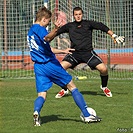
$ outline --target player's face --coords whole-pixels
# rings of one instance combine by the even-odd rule
[[[73,15],[76,22],[80,22],[82,20],[83,14],[81,10],[77,10],[79,11],[74,11],[74,14]]]
[[[48,19],[45,19],[44,23],[45,21],[45,26],[46,28],[49,24],[51,20],[51,18],[46,18]]]

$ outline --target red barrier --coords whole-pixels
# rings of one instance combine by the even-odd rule
[[[29,69],[27,70],[33,69],[33,61],[32,63],[31,59],[29,55],[26,55],[22,56],[7,56],[7,65],[5,64],[6,58],[5,56],[2,56],[2,69],[4,69],[8,66],[9,69]],[[129,65],[133,65],[133,53],[120,53],[116,54],[111,54],[110,57],[110,64],[118,64]],[[107,55],[105,54],[99,54],[100,58],[101,57],[105,64],[107,64]],[[57,54],[56,57],[59,61],[60,62],[61,62],[65,55],[66,54]]]
[[[110,64],[118,64],[129,65],[133,65],[133,53],[125,53],[121,54],[117,53],[119,54],[111,54],[110,57]],[[105,54],[99,54],[99,55],[106,64],[107,64],[107,55]]]

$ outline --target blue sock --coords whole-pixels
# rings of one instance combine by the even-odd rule
[[[41,108],[42,108],[45,101],[45,99],[43,97],[39,96],[34,102],[34,111],[37,111],[40,115]]]
[[[89,112],[87,110],[87,106],[82,95],[78,90],[76,87],[73,91],[72,89],[72,92],[71,92],[74,100],[76,104],[80,109],[82,112],[84,116],[85,117],[86,117],[90,116]]]

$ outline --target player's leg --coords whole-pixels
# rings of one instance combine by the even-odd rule
[[[69,68],[74,68],[78,63],[78,62],[75,58],[73,54],[67,54],[63,60],[63,61],[60,62],[61,66],[66,70]],[[69,93],[69,89],[68,91],[67,87],[62,87],[62,89],[56,94],[55,98],[61,98]]]
[[[85,118],[85,122],[98,121],[98,119],[94,118],[96,117],[90,116],[90,115],[87,109],[87,106],[85,101],[82,95],[78,90],[72,80],[72,76],[65,71],[67,70],[63,69],[63,67],[59,64],[61,63],[55,62],[57,63],[52,66],[54,67],[51,67],[50,72],[52,82],[62,87],[65,86],[71,91],[72,95],[73,98],[76,104],[82,112]]]
[[[86,110],[87,106],[82,95],[78,90],[72,80],[67,84],[67,88],[71,91],[72,95],[73,98],[76,104],[80,109],[83,113],[85,117],[89,117],[90,115],[87,110],[87,108]]]
[[[104,63],[101,63],[97,65],[96,68],[100,73],[101,81],[101,83],[102,87],[106,87],[108,83],[108,72],[107,68]]]
[[[107,68],[104,63],[102,63],[98,65],[97,64],[96,69],[100,72],[101,82],[101,86],[100,87],[103,91],[107,97],[112,97],[112,95],[111,91],[107,88],[108,80],[108,72]]]
[[[34,126],[40,126],[41,122],[40,124],[40,113],[43,106],[46,100],[47,91],[52,85],[52,83],[48,77],[46,76],[44,70],[45,72],[45,69],[42,64],[35,64],[34,67],[35,74],[36,86],[36,90],[38,94],[38,97],[35,99],[34,104],[34,112],[33,114]]]
[[[38,96],[34,102],[34,112],[37,111],[40,116],[40,112],[46,99],[46,92],[41,92],[37,94],[39,95]]]
[[[56,94],[55,98],[61,98],[69,93],[69,89],[68,91],[67,87],[62,87],[62,89]],[[65,70],[67,70],[70,66],[71,68],[71,64],[70,63],[66,61],[64,61],[60,62],[60,63]]]
[[[88,55],[89,55],[89,57],[87,63],[89,67],[93,70],[97,69],[100,73],[101,81],[101,87],[100,87],[103,91],[107,97],[112,97],[112,95],[111,91],[107,88],[108,80],[108,71],[106,66],[103,62],[101,58],[92,50]]]
[[[79,92],[72,80],[67,84],[67,87],[71,92],[73,98],[76,104],[79,108],[83,114],[83,116],[82,120],[85,122],[97,122],[102,120],[98,117],[90,114],[87,109],[87,105],[82,94]]]
[[[37,94],[39,95],[38,96],[34,102],[34,113],[33,114],[34,126],[40,126],[41,123],[40,118],[40,112],[46,99],[46,92],[41,92]]]

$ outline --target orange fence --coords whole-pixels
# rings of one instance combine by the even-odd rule
[[[8,68],[9,69],[33,69],[33,62],[31,60],[29,55],[23,55],[25,56],[19,55],[21,56],[6,56],[8,57],[2,56],[2,69]],[[117,54],[117,53],[115,54],[111,54],[110,57],[110,63],[113,64],[120,64],[129,65],[133,65],[133,53],[123,53],[119,54],[121,53]],[[107,63],[107,55],[105,54],[99,54],[99,55],[103,60],[106,65]],[[61,60],[63,59],[65,55],[63,54],[57,54],[56,56],[59,61],[63,61]],[[6,58],[8,59],[5,59]]]
[[[119,54],[121,53],[117,54],[111,54],[110,57],[110,63],[113,64],[120,64],[129,65],[133,65],[133,53],[125,53]],[[106,65],[107,63],[107,54],[98,54],[102,59],[103,60]],[[64,55],[58,55],[56,56],[59,61],[61,61],[64,57]]]

